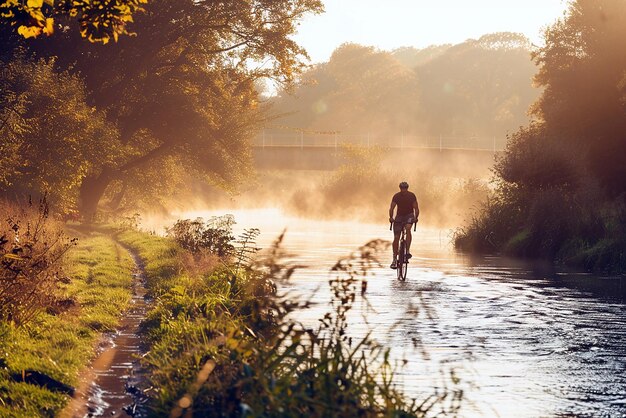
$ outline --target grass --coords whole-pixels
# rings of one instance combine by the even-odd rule
[[[21,328],[7,323],[0,324],[0,361],[4,367],[0,372],[0,417],[14,417],[55,416],[65,405],[69,399],[66,394],[18,381],[10,377],[21,374],[23,370],[33,370],[44,374],[66,385],[75,386],[78,382],[80,371],[87,366],[93,357],[102,332],[114,330],[119,322],[121,313],[127,308],[131,299],[131,286],[133,262],[127,253],[109,237],[97,232],[91,232],[71,228],[68,233],[79,237],[78,244],[69,253],[64,263],[64,270],[73,279],[63,290],[66,297],[74,301],[74,306],[61,313],[42,312],[30,323]]]

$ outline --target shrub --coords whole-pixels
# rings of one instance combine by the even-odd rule
[[[233,215],[225,215],[218,217],[211,217],[206,223],[203,218],[178,220],[172,227],[166,229],[166,235],[172,238],[183,248],[195,253],[199,253],[203,250],[206,250],[221,257],[225,257],[233,253],[234,247],[231,242],[235,239],[232,234],[232,227],[235,223]]]
[[[48,205],[44,196],[36,206],[31,201],[21,206],[4,201],[0,202],[0,210],[7,216],[0,225],[0,320],[13,322],[19,325],[25,324],[42,310],[57,310],[68,304],[61,300],[58,291],[60,285],[69,281],[61,269],[62,258],[75,240],[68,240],[61,231],[59,225],[49,218]]]
[[[511,237],[521,232],[523,224],[523,213],[526,206],[525,199],[516,187],[501,183],[495,193],[479,206],[479,213],[473,215],[467,225],[456,230],[453,239],[455,247],[467,251],[490,252],[499,252]]]

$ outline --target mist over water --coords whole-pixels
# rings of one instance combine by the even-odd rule
[[[400,371],[402,385],[411,395],[424,396],[445,385],[451,385],[448,373],[454,370],[466,395],[461,416],[543,417],[548,416],[620,416],[626,413],[626,309],[624,302],[626,283],[623,279],[601,279],[584,274],[561,272],[546,267],[498,257],[473,258],[454,251],[450,244],[450,230],[424,227],[420,224],[414,235],[413,254],[406,283],[398,282],[394,271],[389,269],[390,254],[381,255],[382,267],[374,270],[369,278],[367,296],[369,304],[356,304],[351,314],[350,332],[356,338],[370,331],[378,341],[391,348],[394,359],[409,361]],[[330,266],[371,239],[392,239],[386,222],[368,223],[353,221],[322,221],[291,216],[276,208],[246,210],[199,210],[178,214],[183,218],[207,217],[232,213],[236,218],[235,233],[254,227],[260,228],[259,246],[268,247],[281,232],[286,231],[283,247],[289,252],[293,263],[306,266],[296,272],[290,285],[281,290],[317,302],[311,309],[295,314],[305,324],[314,326],[327,309],[330,297],[327,287]]]
[[[408,149],[404,151],[378,147],[347,146],[336,151],[327,150],[325,155],[305,149],[265,149],[257,158],[257,165],[264,167],[258,170],[255,178],[239,184],[234,192],[229,194],[217,188],[205,188],[186,201],[178,213],[195,208],[200,210],[221,208],[246,209],[277,207],[290,216],[324,220],[356,220],[368,223],[386,222],[391,198],[398,190],[399,181],[408,181],[412,192],[416,193],[422,214],[421,223],[431,226],[451,228],[461,225],[487,196],[489,192],[490,167],[494,159],[494,154],[489,152],[424,150]],[[283,158],[298,159],[297,164],[303,168],[286,167]],[[323,165],[334,165],[334,169],[312,169],[323,156]]]

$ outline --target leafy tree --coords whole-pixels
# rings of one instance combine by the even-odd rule
[[[17,29],[17,33],[25,38],[37,37],[42,34],[52,35],[56,25],[60,30],[65,30],[69,24],[76,22],[79,26],[81,36],[92,42],[108,43],[112,37],[116,42],[120,35],[128,35],[127,24],[133,21],[133,14],[143,10],[141,6],[149,0],[10,0],[4,0],[0,5],[0,17],[5,23]]]
[[[101,142],[118,144],[125,152],[117,152],[114,158],[85,172],[81,178],[80,193],[80,210],[87,217],[92,216],[105,193],[114,184],[121,190],[129,190],[137,186],[137,172],[159,169],[165,158],[225,186],[245,174],[251,160],[248,147],[248,140],[263,117],[255,82],[269,77],[285,84],[291,83],[303,68],[302,59],[307,53],[289,37],[294,33],[296,23],[305,13],[322,11],[319,0],[258,0],[243,2],[217,2],[202,0],[153,0],[143,13],[136,15],[134,27],[138,36],[120,38],[115,48],[105,48],[78,40],[66,33],[29,42],[21,41],[10,33],[3,35],[4,54],[10,56],[19,44],[40,56],[56,56],[57,65],[81,75],[87,87],[89,103],[106,113],[108,120],[119,129],[119,137],[112,135],[100,138]]]
[[[451,48],[452,44],[444,44],[442,45],[434,45],[421,49],[417,49],[413,47],[404,47],[398,48],[392,51],[392,55],[398,60],[406,66],[410,68],[415,68],[428,63],[429,62],[444,54],[447,50]]]
[[[531,80],[536,70],[530,59],[530,43],[522,34],[504,32],[485,35],[477,40],[468,40],[452,47],[415,69],[420,81],[422,103],[428,104],[421,109],[420,117],[424,122],[426,133],[430,135],[446,134],[451,135],[472,135],[503,136],[527,122],[526,112],[529,106],[536,98],[538,92],[532,88]]]
[[[457,237],[457,246],[484,248],[486,241],[494,248],[518,255],[537,256],[563,260],[589,269],[600,269],[605,272],[624,271],[623,256],[626,250],[626,243],[623,224],[626,166],[624,159],[626,148],[626,113],[624,92],[626,67],[626,4],[623,0],[576,0],[571,2],[567,14],[544,32],[546,44],[532,55],[540,68],[534,81],[545,89],[531,110],[537,121],[514,134],[505,153],[495,167],[498,185],[494,198],[483,207],[484,213],[471,221],[469,227]]]
[[[371,133],[408,130],[415,116],[417,104],[417,81],[413,72],[393,57],[390,53],[355,44],[344,44],[335,50],[328,63],[321,64],[308,71],[303,78],[303,82],[293,96],[284,90],[275,102],[275,113],[292,113],[280,122],[284,124],[321,131],[341,131],[345,133]],[[299,109],[294,114],[293,109]]]
[[[546,45],[535,53],[535,60],[540,68],[535,80],[540,85],[545,87],[544,93],[532,110],[544,123],[547,136],[559,138],[570,148],[583,155],[591,172],[611,194],[617,194],[626,191],[626,184],[623,180],[626,172],[623,156],[626,149],[626,111],[625,104],[626,46],[626,2],[619,0],[578,0],[572,3],[565,17],[545,31]]]
[[[87,105],[84,85],[77,76],[54,70],[54,60],[33,60],[17,57],[10,62],[2,63],[3,70],[0,74],[0,88],[3,93],[0,100],[0,190],[6,195],[20,195],[25,192],[40,196],[53,189],[54,200],[50,202],[63,211],[75,206],[81,178],[94,167],[107,163],[123,151],[115,139],[105,142],[100,141],[104,137],[116,138],[116,129],[106,121],[104,114]]]

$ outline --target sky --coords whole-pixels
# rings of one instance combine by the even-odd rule
[[[307,50],[311,58],[311,63],[324,62],[328,60],[334,49],[343,43],[350,42],[377,47],[384,50],[390,50],[404,46],[423,48],[433,44],[460,43],[471,38],[476,39],[484,34],[505,31],[524,33],[535,45],[542,45],[542,29],[562,16],[567,7],[567,0],[323,0],[326,10],[325,14],[308,16],[301,23],[294,39]]]

